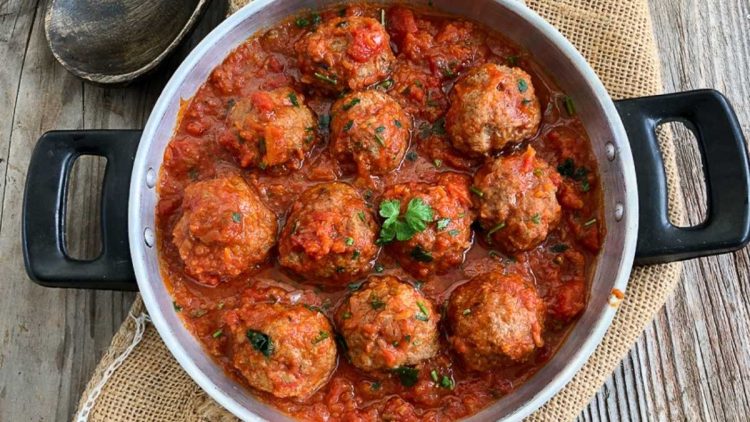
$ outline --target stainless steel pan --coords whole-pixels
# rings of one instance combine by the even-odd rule
[[[588,306],[560,351],[528,382],[477,415],[471,420],[517,420],[531,413],[561,389],[589,357],[602,338],[616,311],[614,289],[625,292],[632,265],[676,260],[731,251],[743,247],[750,237],[749,172],[744,139],[729,103],[716,91],[700,91],[613,102],[586,61],[558,31],[521,3],[511,0],[434,0],[436,8],[480,22],[499,30],[528,51],[573,99],[593,144],[601,176],[607,232],[593,278]],[[174,312],[171,298],[162,281],[154,241],[154,212],[157,201],[156,181],[165,148],[177,123],[180,100],[192,97],[214,67],[250,35],[304,9],[323,7],[338,1],[326,0],[257,0],[222,23],[200,43],[184,61],[164,89],[142,133],[137,131],[50,132],[41,137],[30,163],[24,208],[23,242],[27,269],[32,279],[47,286],[117,289],[132,289],[134,278],[153,322],[166,345],[185,370],[215,400],[242,419],[280,419],[278,412],[257,400],[223,372],[202,349]],[[694,130],[702,150],[709,195],[708,221],[694,228],[677,228],[668,223],[664,172],[654,130],[659,123],[681,120]],[[85,262],[69,259],[63,247],[65,201],[68,173],[75,158],[86,153],[108,157],[103,194],[103,253],[97,260]]]

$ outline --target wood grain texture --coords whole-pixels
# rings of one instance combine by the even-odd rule
[[[29,420],[33,421],[68,420],[94,367],[126,314],[134,295],[130,293],[43,289],[27,281],[20,251],[20,207],[28,159],[37,138],[46,130],[68,128],[141,128],[158,94],[177,64],[204,34],[221,20],[226,1],[214,1],[191,38],[152,75],[125,88],[104,88],[85,84],[69,75],[50,55],[43,34],[44,1],[0,1],[0,135],[0,267],[5,277],[0,286],[0,421]],[[745,420],[750,411],[750,255],[747,250],[730,255],[687,262],[679,289],[578,419],[582,421],[655,420]],[[725,92],[734,105],[746,134],[750,134],[750,6],[746,0],[698,1],[651,0],[667,91],[713,87]],[[705,194],[696,150],[683,131],[677,130],[682,185],[691,225],[702,219]],[[71,186],[76,201],[69,221],[81,225],[96,214],[99,187],[92,182],[103,169],[98,160],[87,160],[79,165]],[[95,229],[73,235],[72,242],[82,255],[96,247]]]
[[[685,264],[681,282],[669,301],[580,417],[578,421],[661,420],[747,420],[750,408],[750,256],[747,248],[737,253],[690,261]],[[651,8],[660,55],[666,92],[712,87],[723,92],[734,106],[746,136],[750,136],[750,4],[745,0],[702,1],[698,0],[651,0]],[[675,130],[682,190],[687,208],[688,224],[697,224],[705,218],[705,193],[700,158],[688,132],[679,128]]]

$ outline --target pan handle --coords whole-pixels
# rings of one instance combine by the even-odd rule
[[[726,98],[716,90],[699,90],[672,94],[615,101],[629,138],[635,164],[640,207],[639,226],[635,263],[639,265],[656,264],[730,252],[743,248],[750,239],[750,172],[745,140],[735,113]],[[696,226],[681,228],[670,224],[667,213],[667,187],[664,167],[655,130],[659,124],[676,121],[685,124],[696,137],[704,165],[708,196],[708,211],[706,221]]]
[[[25,189],[22,217],[22,242],[26,269],[29,276],[40,285],[51,287],[121,290],[137,290],[129,249],[127,230],[127,208],[131,171],[141,132],[137,130],[88,130],[84,131],[54,131],[45,133],[38,141],[31,157]],[[102,252],[99,257],[89,261],[72,259],[66,252],[64,244],[66,201],[69,176],[73,164],[80,155],[104,156],[107,160],[101,199]]]

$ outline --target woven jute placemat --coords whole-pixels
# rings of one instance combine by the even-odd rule
[[[236,419],[211,399],[194,383],[173,358],[148,320],[143,304],[139,297],[132,306],[131,315],[116,334],[109,349],[96,369],[81,399],[76,419],[95,421],[219,421]],[[614,98],[625,98],[659,93],[662,88],[659,65],[647,0],[527,0],[527,4],[561,31],[585,56]],[[657,311],[662,307],[680,275],[681,264],[673,264],[634,268],[625,297],[614,320],[603,341],[586,364],[566,387],[528,419],[534,421],[566,421],[576,417],[616,367]],[[664,137],[661,144],[670,192],[670,216],[673,221],[682,221],[682,201],[677,192],[678,181],[674,158],[674,147],[668,137]],[[232,12],[250,0],[234,0],[229,3]]]

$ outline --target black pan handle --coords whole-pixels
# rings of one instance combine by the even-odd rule
[[[750,172],[745,140],[735,113],[726,98],[716,90],[699,90],[673,94],[622,100],[615,103],[629,137],[635,164],[640,207],[639,226],[635,263],[641,265],[669,262],[735,251],[745,246],[750,239]],[[685,124],[695,134],[702,157],[707,188],[708,212],[706,222],[692,227],[680,228],[670,224],[667,213],[667,189],[665,173],[655,130],[658,125],[675,121]]]
[[[54,131],[45,133],[38,141],[30,161],[25,189],[22,219],[22,238],[25,264],[28,275],[39,284],[50,287],[123,290],[137,290],[128,243],[128,225],[127,208],[131,173],[141,131],[135,130],[88,130],[84,131]],[[107,159],[101,199],[102,251],[99,257],[89,261],[76,260],[69,257],[64,247],[65,215],[68,180],[73,163],[81,155],[103,156]]]

